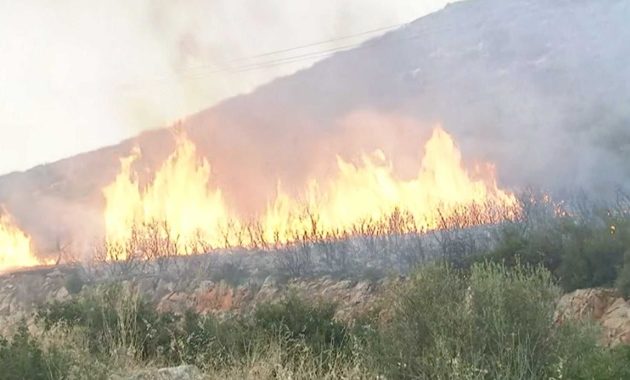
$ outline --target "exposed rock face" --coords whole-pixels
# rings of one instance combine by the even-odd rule
[[[560,323],[571,319],[584,320],[591,320],[595,321],[603,328],[602,343],[607,346],[614,346],[620,344],[630,344],[630,302],[624,300],[618,292],[612,289],[607,289],[598,288],[594,289],[581,289],[565,295],[560,299],[556,313],[556,321]]]
[[[209,281],[202,281],[192,292],[175,291],[168,294],[159,300],[157,309],[163,312],[170,312],[181,313],[187,309],[193,309],[202,314],[210,314],[221,315],[227,313],[241,313],[252,309],[258,304],[266,302],[276,302],[292,293],[313,302],[321,300],[338,303],[337,318],[342,319],[350,319],[355,315],[366,310],[376,299],[384,285],[384,281],[374,282],[362,281],[334,280],[329,277],[323,277],[314,279],[296,280],[281,284],[276,281],[272,277],[268,277],[262,285],[252,284],[237,286],[232,286],[223,281],[216,283]]]
[[[142,297],[154,303],[160,312],[172,312],[180,315],[190,308],[201,314],[209,314],[223,316],[249,312],[261,303],[278,302],[291,293],[312,302],[323,301],[337,303],[337,319],[350,320],[355,316],[368,310],[387,286],[388,280],[340,280],[327,276],[280,281],[275,276],[268,276],[263,280],[249,280],[243,284],[237,285],[225,280],[212,281],[205,278],[171,276],[167,274],[162,276],[154,275],[138,275],[116,281],[138,293]],[[17,323],[24,318],[30,321],[37,306],[47,302],[68,300],[75,296],[66,287],[69,276],[76,275],[75,268],[48,268],[43,270],[21,272],[0,276],[0,334],[5,335],[13,330]],[[100,280],[86,281],[83,292],[100,283],[114,280],[105,278]]]

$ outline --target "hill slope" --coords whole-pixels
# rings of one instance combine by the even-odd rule
[[[236,97],[186,119],[184,126],[202,153],[211,161],[216,180],[229,199],[244,210],[255,210],[275,189],[277,178],[290,187],[302,183],[307,175],[329,171],[334,154],[351,157],[358,152],[381,148],[395,163],[402,176],[416,171],[422,142],[436,122],[453,134],[468,161],[487,160],[496,163],[501,184],[511,187],[540,186],[556,191],[583,188],[601,195],[629,182],[630,172],[630,106],[630,3],[623,0],[510,0],[469,0],[445,8],[351,51],[340,53],[299,73],[275,81],[247,95]],[[57,238],[78,233],[99,235],[102,202],[100,189],[113,178],[118,168],[118,158],[128,153],[134,143],[143,148],[143,159],[138,166],[155,167],[173,147],[172,132],[161,130],[145,133],[132,141],[0,178],[0,203],[5,204],[25,229],[33,234],[41,247],[53,248]]]

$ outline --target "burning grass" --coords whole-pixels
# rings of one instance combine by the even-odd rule
[[[0,273],[19,268],[50,264],[50,260],[41,259],[36,256],[33,247],[30,237],[19,228],[9,213],[5,209],[0,206]]]
[[[367,234],[398,232],[414,233],[439,228],[442,223],[464,209],[476,225],[497,221],[493,214],[496,207],[512,213],[501,217],[515,217],[517,200],[514,195],[498,187],[492,167],[488,164],[471,175],[464,167],[460,153],[450,136],[440,128],[436,128],[424,148],[424,154],[417,177],[409,179],[399,179],[394,175],[393,166],[381,152],[363,156],[357,165],[337,157],[337,172],[330,178],[310,180],[302,192],[286,193],[279,185],[276,196],[257,218],[244,218],[233,211],[225,201],[221,190],[212,183],[210,163],[197,158],[194,144],[183,136],[178,136],[176,149],[156,172],[152,181],[142,188],[131,166],[140,153],[121,160],[121,172],[103,192],[106,200],[105,219],[107,244],[124,247],[137,238],[138,230],[154,230],[153,224],[161,224],[162,234],[174,237],[178,254],[196,252],[199,241],[212,248],[246,247],[253,248],[285,245],[306,239],[336,239]]]
[[[94,258],[101,261],[115,262],[120,267],[134,267],[142,261],[153,261],[159,266],[167,265],[172,257],[198,254],[230,249],[303,251],[313,245],[326,249],[335,242],[362,240],[387,240],[394,236],[409,240],[408,236],[426,235],[430,231],[487,225],[517,218],[520,210],[516,197],[508,191],[499,188],[491,165],[477,165],[474,171],[468,171],[451,136],[440,128],[436,128],[425,146],[416,177],[403,179],[395,175],[392,163],[379,150],[354,162],[337,157],[337,171],[326,178],[311,178],[302,191],[287,192],[278,185],[277,193],[260,214],[254,217],[239,216],[226,201],[221,189],[213,182],[210,164],[197,156],[195,145],[182,134],[177,135],[176,149],[155,172],[146,185],[141,185],[133,164],[140,156],[139,150],[134,150],[130,156],[122,159],[120,172],[112,183],[103,189],[106,206],[104,211],[105,245],[97,248]],[[0,269],[51,264],[51,260],[37,259],[28,235],[19,230],[8,216],[1,216],[0,225]],[[60,252],[58,260],[69,260],[69,254]],[[290,272],[303,273],[302,269],[292,268]]]

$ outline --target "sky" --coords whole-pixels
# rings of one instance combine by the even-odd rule
[[[229,97],[251,91],[259,85],[309,66],[326,55],[318,54],[342,46],[351,46],[385,31],[365,32],[405,23],[444,7],[448,0],[192,0],[129,0],[95,1],[73,0],[23,0],[0,2],[0,174],[25,169],[100,147],[113,144],[147,129],[163,127]],[[264,54],[357,34],[361,35],[311,47],[270,55]]]

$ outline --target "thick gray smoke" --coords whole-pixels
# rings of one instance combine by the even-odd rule
[[[308,172],[321,153],[335,146],[341,154],[349,153],[364,141],[368,150],[374,142],[383,142],[385,150],[399,162],[419,157],[422,140],[437,122],[454,135],[469,160],[484,160],[496,163],[501,183],[515,189],[533,186],[556,192],[582,190],[599,195],[612,193],[620,186],[629,185],[630,174],[630,86],[630,3],[626,1],[471,0],[450,6],[350,52],[343,53],[310,69],[268,85],[248,96],[236,98],[191,119],[189,124],[194,136],[209,154],[220,176],[239,191],[250,181],[276,173],[288,181]],[[355,132],[342,146],[330,143],[347,132],[348,123]],[[247,177],[232,178],[232,165],[249,168]]]

